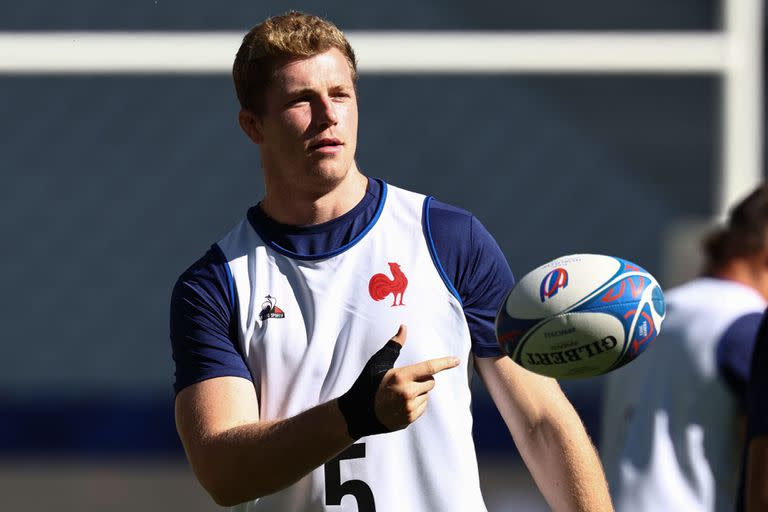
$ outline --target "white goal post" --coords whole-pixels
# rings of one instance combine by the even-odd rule
[[[714,74],[722,76],[722,163],[715,189],[713,214],[722,219],[729,207],[762,180],[762,29],[763,9],[762,0],[723,0],[723,30],[707,32],[498,32],[456,31],[450,32],[348,31],[347,35],[358,56],[360,73],[381,74],[504,74],[508,73],[569,74]],[[243,34],[231,32],[26,32],[0,32],[0,75],[39,74],[215,74],[228,73]]]

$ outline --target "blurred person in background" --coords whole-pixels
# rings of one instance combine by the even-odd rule
[[[496,342],[493,322],[498,308],[514,280],[499,246],[470,213],[362,175],[354,161],[358,121],[355,56],[343,34],[325,19],[293,12],[266,20],[246,34],[233,67],[242,130],[259,146],[266,194],[234,229],[180,276],[171,303],[171,338],[176,369],[176,414],[178,431],[197,477],[217,503],[241,510],[336,510],[433,512],[484,511],[472,438],[469,380],[473,366],[486,384],[541,492],[555,511],[607,511],[612,507],[599,460],[578,416],[554,380],[528,372],[503,355]],[[382,142],[397,150],[396,134]]]
[[[745,396],[752,351],[768,294],[768,186],[761,185],[732,209],[726,225],[712,232],[704,241],[705,269],[702,276],[666,292],[667,312],[663,331],[642,358],[609,374],[604,387],[600,452],[616,508],[620,512],[665,512],[732,511],[735,502],[744,434]]]
[[[745,456],[743,471],[742,490],[737,508],[737,512],[761,512],[768,511],[768,311],[763,317],[753,353],[749,380],[747,386],[747,430]]]

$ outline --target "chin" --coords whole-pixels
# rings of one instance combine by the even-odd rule
[[[342,182],[348,175],[352,167],[351,162],[345,165],[344,165],[339,162],[326,162],[311,168],[309,174],[316,179],[318,183],[335,184]]]

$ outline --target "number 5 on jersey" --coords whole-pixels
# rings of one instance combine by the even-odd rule
[[[341,483],[341,470],[340,465],[341,461],[345,460],[361,458],[365,457],[365,443],[358,443],[350,446],[324,465],[325,481],[326,505],[340,505],[344,495],[353,495],[357,502],[358,512],[375,512],[376,510],[373,494],[369,486],[361,480],[348,480]]]

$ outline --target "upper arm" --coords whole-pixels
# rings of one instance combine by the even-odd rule
[[[176,370],[174,388],[177,393],[188,386],[207,379],[225,376],[234,376],[250,379],[250,373],[247,367],[238,342],[236,321],[237,317],[233,286],[223,254],[215,247],[182,274],[174,286],[170,307],[170,337]]]
[[[766,314],[760,327],[751,359],[751,368],[747,386],[747,428],[749,436],[768,436],[768,380],[768,314]]]
[[[209,442],[213,440],[220,434],[235,427],[259,421],[259,410],[257,396],[252,382],[239,377],[220,377],[202,381],[184,388],[177,394],[175,402],[175,414],[177,430],[191,465],[201,482],[205,485],[216,477],[217,464],[214,458],[215,450],[208,450]]]
[[[554,379],[529,372],[506,356],[498,358],[475,358],[477,367],[508,426],[518,449],[526,465],[552,510],[606,511],[613,510],[607,486],[597,454],[586,433],[580,419]]]
[[[485,384],[493,400],[515,439],[519,440],[518,436],[524,434],[544,421],[552,421],[562,417],[561,413],[570,405],[555,379],[536,374],[525,369],[506,356],[502,356],[494,358],[475,357],[475,368]]]
[[[252,381],[237,377],[220,377],[203,381],[186,387],[177,394],[175,402],[175,410],[177,427],[185,445],[199,443],[212,436],[238,426],[259,421],[259,410],[257,397]]]
[[[747,387],[747,422],[748,442],[747,449],[745,499],[747,512],[755,512],[761,510],[765,510],[768,505],[768,392],[768,326],[768,315],[766,313],[760,326],[751,359],[751,367]]]
[[[514,284],[514,277],[503,253],[493,237],[477,218],[464,210],[433,200],[429,205],[429,231],[427,235],[433,242],[440,270],[458,293],[470,331],[473,355],[492,358],[503,354],[495,338],[495,320],[499,307]]]
[[[750,373],[750,363],[760,322],[762,317],[762,313],[750,313],[740,317],[731,324],[721,337],[717,345],[716,354],[719,373],[742,405],[745,403],[746,384]]]

